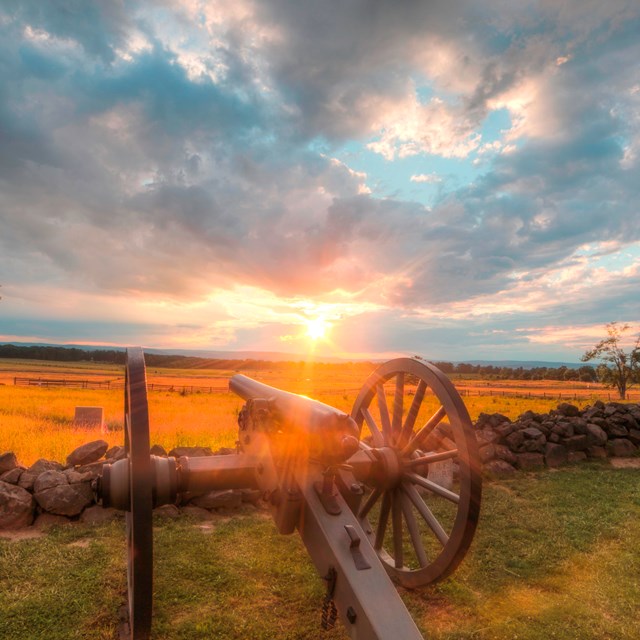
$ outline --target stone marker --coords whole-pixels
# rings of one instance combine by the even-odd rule
[[[443,460],[429,464],[428,473],[428,480],[429,480],[449,490],[451,490],[453,486],[453,464],[452,460]]]
[[[81,428],[90,428],[99,427],[102,433],[105,431],[104,420],[104,416],[103,407],[75,406],[74,426]]]

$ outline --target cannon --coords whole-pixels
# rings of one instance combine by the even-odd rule
[[[360,640],[419,640],[423,638],[393,584],[412,589],[443,579],[457,567],[469,548],[478,522],[481,494],[481,472],[476,440],[465,405],[449,379],[433,365],[417,359],[398,358],[379,366],[364,383],[350,415],[316,400],[277,389],[239,374],[231,378],[229,388],[246,402],[239,413],[236,453],[224,456],[167,458],[150,455],[149,420],[144,355],[140,347],[127,350],[125,385],[125,458],[104,467],[94,487],[99,504],[124,510],[126,517],[129,632],[131,640],[146,640],[151,634],[153,569],[152,508],[176,502],[182,493],[234,488],[259,488],[281,535],[298,532],[326,588],[320,621],[328,629],[340,620],[352,638]]]

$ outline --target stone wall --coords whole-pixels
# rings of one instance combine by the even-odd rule
[[[29,467],[21,466],[13,452],[0,454],[0,529],[17,529],[33,525],[41,527],[73,521],[96,522],[121,516],[115,509],[104,509],[96,504],[91,484],[100,474],[103,465],[115,462],[125,456],[124,447],[115,446],[109,449],[106,441],[98,440],[81,446],[68,455],[65,465],[58,462],[41,459]],[[260,497],[260,491],[244,489],[240,490],[214,491],[197,495],[182,495],[181,505],[168,505],[156,511],[172,518],[183,512],[196,516],[204,516],[215,510],[240,507],[244,503],[256,504]],[[184,455],[195,456],[221,455],[233,453],[232,449],[223,448],[214,453],[211,449],[204,447],[180,447],[167,452],[160,446],[154,445],[150,452],[155,455],[180,457]]]
[[[635,455],[640,445],[640,405],[597,402],[583,411],[565,402],[546,415],[527,411],[514,421],[498,413],[480,415],[475,427],[485,474],[490,477],[512,476],[519,470],[534,470],[611,456],[625,457]],[[0,455],[0,529],[15,529],[33,525],[40,526],[77,520],[92,522],[120,516],[114,509],[102,509],[95,502],[91,484],[106,463],[112,463],[124,457],[124,447],[115,446],[109,449],[106,441],[98,440],[81,446],[69,454],[65,464],[42,459],[25,469],[11,452]],[[236,508],[245,503],[257,504],[260,498],[259,490],[239,490],[213,491],[197,495],[182,495],[180,505],[166,505],[156,511],[175,518],[182,513],[205,517],[213,511]],[[230,454],[235,450],[224,448],[214,452],[205,447],[179,447],[168,452],[155,444],[151,449],[152,454],[162,456],[201,456]]]
[[[589,459],[601,459],[609,456],[626,457],[635,455],[640,444],[640,405],[597,401],[594,405],[582,410],[571,404],[563,403],[549,413],[541,414],[527,411],[514,421],[501,414],[481,414],[475,426],[485,473],[490,476],[509,476],[519,470],[534,470],[546,467],[552,468]]]

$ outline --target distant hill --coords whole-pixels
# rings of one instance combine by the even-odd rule
[[[287,362],[310,361],[332,363],[348,362],[348,359],[322,355],[289,353],[273,351],[232,351],[197,349],[175,349],[145,348],[145,353],[163,356],[180,356],[190,358],[201,358],[209,360],[256,360],[272,362]],[[465,364],[476,366],[490,366],[516,369],[555,368],[566,367],[570,369],[577,369],[584,366],[584,363],[506,360],[459,360],[450,362],[454,365]],[[0,341],[0,345],[13,345],[17,347],[47,347],[59,349],[75,349],[91,352],[102,351],[123,352],[126,347],[74,344],[62,344],[23,342],[4,342]],[[368,362],[381,362],[383,359],[367,359]],[[430,360],[442,362],[444,360],[436,358]]]

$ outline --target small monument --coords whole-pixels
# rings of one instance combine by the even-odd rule
[[[103,407],[75,406],[74,426],[78,428],[90,428],[99,427],[102,433],[105,431]]]

